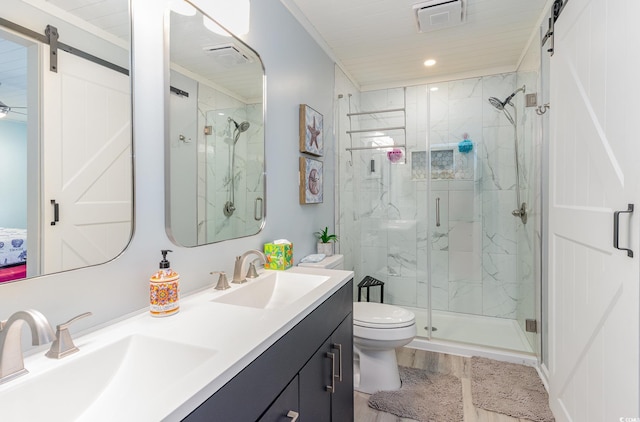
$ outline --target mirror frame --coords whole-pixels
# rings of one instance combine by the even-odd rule
[[[177,246],[190,248],[212,244],[230,240],[243,238],[257,235],[264,229],[267,219],[267,177],[266,154],[266,112],[267,108],[266,81],[266,71],[263,60],[257,51],[240,38],[234,35],[216,20],[188,0],[183,1],[192,6],[199,14],[217,24],[228,33],[233,42],[240,45],[246,52],[250,52],[260,64],[262,87],[261,91],[262,145],[263,162],[261,175],[262,191],[262,203],[261,207],[262,217],[259,226],[255,232],[247,233],[231,237],[222,237],[209,241],[199,242],[197,232],[195,244],[186,244],[178,240],[172,223],[171,199],[172,195],[171,180],[172,176],[171,165],[171,141],[170,137],[171,103],[171,74],[172,70],[171,63],[171,13],[177,13],[167,7],[165,11],[164,28],[165,40],[164,57],[165,64],[164,68],[165,130],[164,148],[165,156],[165,230],[170,240]],[[209,80],[211,89],[220,90],[212,85],[216,85],[214,80]],[[194,223],[198,227],[199,221],[197,217]],[[197,199],[197,185],[196,187],[196,201]]]
[[[49,72],[38,58],[39,71],[35,78],[39,81],[36,89],[38,102],[29,116],[38,123],[27,125],[28,170],[37,167],[37,171],[29,170],[29,181],[27,185],[27,233],[32,233],[27,241],[27,256],[37,256],[37,275],[28,269],[26,277],[13,279],[2,282],[0,286],[4,284],[106,264],[121,256],[131,243],[135,229],[134,141],[133,124],[133,83],[132,79],[133,59],[132,26],[133,25],[131,0],[124,0],[118,9],[126,4],[126,18],[120,26],[123,34],[126,26],[127,39],[89,23],[97,31],[87,30],[83,25],[88,21],[54,5],[60,14],[47,9],[48,4],[42,1],[42,6],[36,2],[16,0],[16,5],[22,4],[25,9],[33,8],[42,14],[37,18],[28,21],[20,17],[19,12],[0,13],[2,20],[2,30],[11,36],[24,40],[38,50],[38,55],[42,55],[51,48],[45,29],[33,29],[44,21],[51,25],[56,25],[60,22],[70,25],[61,33],[57,48],[71,55],[83,58],[127,76],[129,113],[128,148],[130,152],[126,160],[131,169],[128,181],[130,186],[129,209],[130,214],[128,235],[126,241],[121,244],[122,248],[114,255],[103,261],[45,272],[42,268],[43,256],[47,252],[40,252],[43,247],[41,228],[49,218],[49,205],[42,191],[44,153],[42,151],[42,115],[45,108],[39,93],[42,88],[40,72]],[[111,53],[116,55],[114,63],[100,57],[101,47],[93,48],[89,44],[94,37],[104,39],[106,43],[113,46]],[[34,70],[27,68],[28,85],[34,81]],[[31,88],[27,88],[28,102],[35,98]],[[36,185],[38,193],[28,192]],[[91,36],[78,38],[78,35],[87,33]],[[34,141],[30,140],[35,135],[38,139]],[[37,157],[32,156],[35,149]],[[33,143],[38,148],[31,148]],[[104,31],[104,36],[99,33]]]

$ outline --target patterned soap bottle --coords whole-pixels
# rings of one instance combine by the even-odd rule
[[[168,252],[173,252],[170,250],[161,250],[163,258],[159,265],[159,271],[152,275],[150,279],[150,312],[152,316],[157,317],[168,316],[179,312],[179,274],[174,271],[170,268],[170,263],[166,258]]]

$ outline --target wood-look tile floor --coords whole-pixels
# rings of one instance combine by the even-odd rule
[[[478,408],[473,405],[471,397],[471,387],[470,372],[471,358],[406,348],[397,348],[398,365],[423,369],[430,372],[451,374],[461,379],[463,392],[464,422],[528,422],[528,420],[516,418]],[[354,394],[355,422],[412,422],[414,419],[401,418],[391,414],[374,410],[367,405],[369,395],[355,391]]]

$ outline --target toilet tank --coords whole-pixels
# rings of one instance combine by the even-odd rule
[[[305,267],[309,267],[320,268],[341,270],[344,269],[344,256],[340,254],[334,254],[334,255],[326,257],[321,261],[314,263],[299,263],[298,266]]]

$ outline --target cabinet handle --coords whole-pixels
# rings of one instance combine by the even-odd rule
[[[332,376],[331,377],[331,385],[326,386],[326,390],[333,394],[335,391],[335,355],[334,353],[326,352],[326,357],[330,358],[332,363],[332,367],[331,372]]]
[[[343,372],[342,353],[342,345],[338,343],[334,343],[332,346],[333,348],[338,350],[339,354],[339,375],[337,375],[338,378],[341,383],[342,381]],[[333,376],[336,377],[336,375]]]
[[[290,410],[287,414],[286,416],[289,418],[291,418],[291,422],[295,422],[298,420],[299,414],[299,413],[292,410]]]

